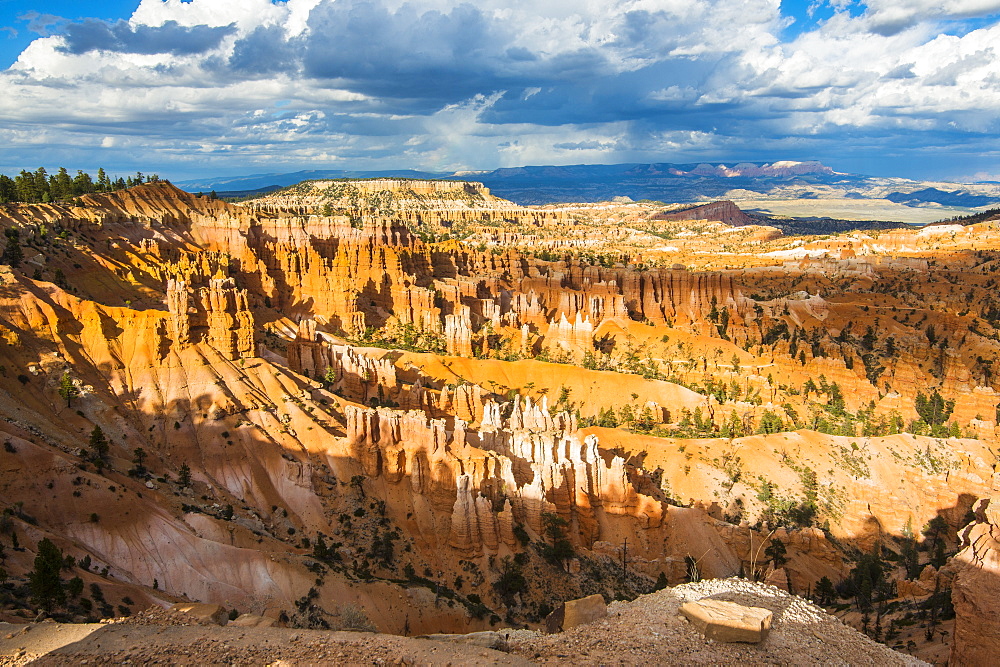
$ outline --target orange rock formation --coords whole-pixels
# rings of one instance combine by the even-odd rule
[[[993,365],[999,358],[992,266],[996,221],[934,234],[904,231],[829,239],[778,239],[771,231],[713,228],[733,245],[710,260],[743,263],[728,269],[708,264],[706,240],[694,232],[677,240],[677,249],[639,257],[632,248],[611,257],[579,250],[593,231],[582,211],[521,208],[494,198],[479,184],[315,183],[239,207],[185,193],[165,183],[85,197],[76,205],[7,206],[0,211],[0,227],[18,227],[25,258],[19,267],[2,267],[0,292],[0,432],[11,445],[4,452],[3,498],[14,530],[29,548],[50,536],[68,555],[87,557],[99,568],[76,572],[88,581],[114,587],[118,599],[163,600],[169,595],[305,614],[310,605],[362,604],[383,631],[467,630],[488,626],[491,614],[536,623],[549,600],[650,589],[660,573],[673,583],[695,575],[769,577],[800,593],[825,577],[839,582],[852,568],[849,548],[899,550],[901,536],[941,516],[953,535],[976,500],[996,492],[992,453],[999,395]],[[560,224],[590,229],[554,255],[485,246],[483,234],[547,234]],[[982,602],[974,568],[956,577],[956,609],[963,619]],[[660,234],[656,209],[629,205],[630,221]],[[974,655],[969,637],[979,631],[960,622],[955,633],[958,655]],[[7,568],[19,577],[32,567],[30,552],[10,552]],[[780,569],[760,554],[779,539],[788,551]],[[957,558],[985,562],[983,533]],[[104,458],[88,443],[96,424],[109,436]],[[77,394],[59,394],[67,376]],[[533,583],[516,591],[517,574]]]

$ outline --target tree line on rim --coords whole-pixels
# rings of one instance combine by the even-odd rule
[[[159,182],[159,175],[146,176],[140,172],[126,178],[118,177],[114,179],[108,176],[103,168],[98,169],[96,179],[88,173],[78,169],[75,176],[71,176],[66,168],[60,167],[56,174],[49,175],[43,166],[32,172],[23,169],[15,178],[0,174],[0,203],[47,203],[65,201],[84,194],[121,190],[148,182]]]

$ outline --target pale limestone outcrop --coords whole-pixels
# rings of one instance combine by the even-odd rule
[[[461,383],[452,390],[447,384],[440,391],[435,407],[439,414],[452,415],[466,422],[477,422],[484,416],[486,392],[478,385]]]
[[[749,607],[732,602],[709,599],[703,599],[698,601],[688,602],[680,606],[679,610],[706,638],[722,642],[735,642],[758,643],[766,639],[770,631],[773,615],[772,611],[758,607]]]
[[[595,594],[586,597],[564,602],[557,606],[545,619],[545,630],[551,634],[564,631],[605,618],[607,614],[607,605],[602,594]]]

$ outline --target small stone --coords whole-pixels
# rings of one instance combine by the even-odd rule
[[[757,643],[764,640],[770,631],[773,614],[769,610],[757,607],[748,607],[731,602],[717,600],[703,599],[696,602],[689,602],[682,605],[679,611],[708,639],[723,642],[740,642]]]
[[[577,626],[595,621],[607,616],[607,606],[602,594],[596,594],[587,597],[569,601],[561,604],[545,618],[546,630],[550,633],[554,633],[567,630]]]
[[[466,634],[446,634],[442,633],[426,635],[421,637],[427,639],[441,641],[447,641],[478,646],[485,648],[497,649],[505,646],[506,642],[500,633],[495,631],[480,631]]]
[[[203,622],[209,622],[218,625],[225,625],[228,620],[226,609],[219,604],[195,603],[176,603],[169,610],[185,613]]]
[[[230,626],[241,627],[273,627],[278,621],[273,618],[259,615],[247,614],[243,614],[238,617],[229,623]]]

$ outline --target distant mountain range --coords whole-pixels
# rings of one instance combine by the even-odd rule
[[[531,166],[481,171],[439,173],[408,170],[361,171],[343,170],[307,170],[288,173],[257,174],[248,176],[181,181],[176,184],[189,191],[214,191],[227,194],[245,194],[265,192],[312,179],[369,178],[394,177],[425,179],[469,180],[483,182],[495,195],[523,204],[605,201],[614,197],[682,203],[727,199],[746,201],[780,199],[877,199],[911,207],[941,207],[949,210],[982,208],[1000,204],[1000,183],[956,184],[876,177],[836,172],[820,162],[777,161],[770,163],[741,163],[730,167],[723,164],[643,164]]]

